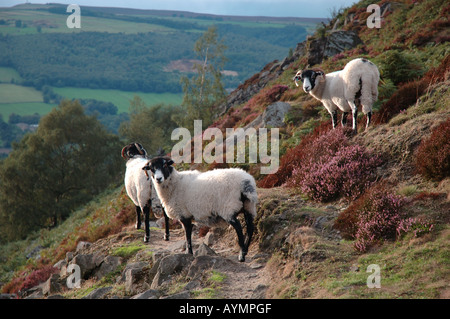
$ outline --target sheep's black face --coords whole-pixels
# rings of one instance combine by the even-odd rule
[[[146,151],[141,144],[137,143],[131,143],[129,144],[123,148],[121,153],[123,158],[129,159],[139,155],[140,156],[147,156],[147,152]]]
[[[297,81],[301,81],[303,84],[303,88],[306,93],[308,93],[312,90],[313,90],[315,86],[319,76],[323,76],[325,74],[321,71],[309,70],[305,70],[303,71],[298,71],[294,79],[296,86],[299,86]]]
[[[160,184],[164,182],[164,181],[168,179],[173,170],[172,164],[174,163],[172,159],[169,157],[163,156],[165,157],[156,157],[149,161],[147,165],[142,169],[145,170],[149,170],[151,171],[151,175],[154,182]]]

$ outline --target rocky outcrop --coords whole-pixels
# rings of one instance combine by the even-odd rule
[[[275,60],[268,64],[258,73],[254,75],[229,94],[225,103],[221,104],[218,108],[218,116],[225,114],[231,107],[243,104],[267,85],[271,81],[277,78],[294,62],[303,56],[307,56],[307,64],[311,66],[319,64],[325,59],[352,48],[363,43],[355,31],[333,30],[323,37],[311,37],[306,40],[298,44],[292,54],[281,61]]]
[[[309,39],[309,44],[307,52],[308,63],[309,67],[320,63],[325,59],[355,47],[358,45],[363,43],[355,31],[347,31],[339,30],[330,32],[327,36],[323,37],[313,38]]]
[[[293,50],[292,55],[285,58],[281,61],[275,60],[266,65],[260,72],[254,75],[243,83],[235,90],[228,95],[226,102],[218,107],[218,116],[223,115],[230,107],[239,105],[246,102],[263,88],[271,81],[279,77],[292,63],[305,54],[306,46],[306,42],[297,43],[295,50]]]

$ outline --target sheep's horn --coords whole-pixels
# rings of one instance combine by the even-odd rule
[[[137,143],[134,143],[134,144],[136,147],[138,151],[141,155],[144,155],[144,153],[141,146]]]
[[[125,149],[128,147],[126,146],[122,148],[121,155],[125,160],[126,158],[125,153]]]

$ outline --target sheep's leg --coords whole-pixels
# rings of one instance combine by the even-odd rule
[[[366,116],[367,117],[367,121],[365,130],[367,131],[370,123],[371,122],[372,112],[368,112]]]
[[[185,229],[186,247],[186,253],[193,254],[192,247],[191,237],[192,231],[192,227],[193,227],[191,218],[182,218],[180,220],[183,225],[184,231]]]
[[[254,229],[253,218],[253,217],[249,212],[245,211],[244,210],[244,215],[246,223],[247,231],[247,236],[244,245],[245,245],[245,249],[244,251],[245,255],[247,254],[251,241]]]
[[[345,127],[347,123],[347,120],[348,112],[343,112],[341,120],[341,123],[342,127]]]
[[[357,132],[357,122],[358,110],[356,105],[354,101],[348,101],[349,104],[351,108],[352,112],[352,120],[353,118],[352,124],[352,128],[354,133],[356,134]]]
[[[237,219],[236,216],[233,216],[229,223],[233,226],[236,231],[238,238],[238,242],[241,249],[238,259],[240,262],[244,262],[245,260],[245,256],[247,252],[245,248],[243,232],[242,231],[242,227],[240,223]]]
[[[136,229],[140,229],[141,225],[141,208],[139,206],[135,206],[136,216],[136,222],[135,227]]]
[[[148,205],[147,204],[144,208],[144,217],[145,233],[144,242],[148,243],[149,241],[150,236],[149,217],[150,209]]]
[[[163,211],[165,220],[165,232],[164,239],[165,241],[169,241],[169,218],[166,213],[163,207]]]
[[[332,121],[332,125],[333,129],[335,129],[337,125],[337,110],[336,110],[331,113]]]

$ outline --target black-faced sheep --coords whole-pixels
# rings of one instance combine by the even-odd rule
[[[303,82],[303,88],[305,92],[310,94],[317,99],[321,101],[332,117],[333,128],[337,127],[337,109],[339,108],[343,113],[341,123],[345,126],[348,112],[352,112],[353,123],[352,127],[355,133],[357,132],[357,106],[355,102],[359,101],[362,106],[362,111],[367,116],[366,131],[370,123],[373,103],[378,99],[378,83],[380,78],[380,74],[376,65],[364,58],[359,58],[351,61],[345,66],[343,70],[326,74],[320,69],[299,70],[293,80],[298,87],[298,81]]]
[[[201,224],[212,226],[218,226],[222,220],[232,225],[236,231],[240,248],[239,261],[244,261],[252,238],[254,228],[253,220],[256,216],[256,205],[257,201],[256,184],[254,178],[243,170],[234,168],[228,169],[217,169],[202,173],[198,171],[185,171],[179,172],[171,165],[174,163],[170,157],[156,157],[149,161],[143,169],[151,171],[151,175],[154,182],[155,188],[167,215],[171,218],[180,220],[184,227],[186,238],[187,252],[192,254],[191,234],[193,220]],[[236,216],[243,211],[247,229],[247,235],[244,239],[241,224]]]
[[[141,212],[144,213],[145,234],[144,241],[148,243],[150,236],[149,219],[149,215],[151,207],[152,182],[147,174],[142,169],[148,161],[146,150],[138,143],[130,143],[122,149],[121,153],[123,158],[127,159],[125,177],[124,181],[127,194],[134,204],[136,211],[136,229],[140,229],[141,225]],[[165,232],[164,239],[169,241],[169,220],[165,212],[163,212],[165,219]]]

